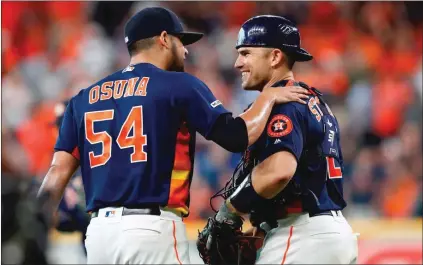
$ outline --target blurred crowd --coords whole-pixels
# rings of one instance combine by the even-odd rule
[[[2,87],[2,172],[14,178],[41,180],[50,163],[57,133],[54,128],[55,115],[63,109],[55,108],[56,104],[65,100],[107,75],[126,66],[130,60],[124,43],[123,28],[126,20],[137,11],[148,6],[167,6],[179,15],[188,29],[204,32],[207,36],[198,43],[188,47],[189,53],[186,64],[186,71],[195,75],[205,82],[226,107],[237,115],[257,96],[256,92],[244,92],[240,87],[240,74],[233,67],[237,54],[234,47],[240,26],[249,17],[259,14],[283,15],[298,24],[302,39],[301,45],[314,55],[314,61],[294,65],[295,78],[323,91],[341,125],[342,146],[345,159],[345,194],[348,204],[346,215],[354,217],[405,217],[422,216],[422,53],[423,5],[417,2],[225,2],[68,2],[2,2]],[[196,161],[191,197],[191,218],[203,218],[210,216],[209,198],[228,180],[241,155],[228,152],[218,146],[199,137],[197,143]]]

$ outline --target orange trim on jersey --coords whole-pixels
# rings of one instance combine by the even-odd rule
[[[182,123],[176,137],[175,157],[174,160],[174,170],[186,170],[190,171],[192,169],[190,153],[189,146],[191,138],[188,128],[186,124],[187,123]]]
[[[184,170],[173,170],[171,176],[170,191],[168,203],[167,207],[180,211],[184,215],[188,214],[188,208],[186,204],[189,194],[189,177],[190,171]]]
[[[288,214],[296,214],[301,213],[303,212],[302,201],[300,200],[296,200],[294,201],[289,203],[285,208],[281,208],[276,210],[276,217],[277,219],[281,219],[286,218]]]
[[[285,263],[287,255],[287,253],[290,247],[290,243],[292,236],[293,232],[293,228],[295,227],[291,226],[290,229],[290,233],[288,238],[287,245],[283,258],[283,259],[281,264],[283,265]]]
[[[173,225],[173,230],[174,246],[174,251],[177,259],[180,265],[181,264],[182,264],[179,258],[179,256],[177,248],[176,230],[176,226],[175,221],[172,221]]]
[[[287,214],[298,213],[302,213],[303,211],[302,202],[301,200],[298,200],[294,201],[287,206],[286,209]]]
[[[188,215],[189,210],[187,205],[189,197],[189,188],[191,179],[190,178],[191,174],[192,166],[189,147],[191,136],[187,127],[186,123],[182,123],[179,130],[176,143],[174,164],[171,177],[170,184],[170,190],[168,202],[167,206],[179,212],[184,216]]]
[[[285,86],[293,86],[295,81],[296,80],[292,80],[292,79],[288,81]]]
[[[80,155],[78,147],[75,147],[71,154],[78,160],[80,160]]]
[[[289,80],[286,85],[287,86],[294,86],[295,84],[295,80]],[[309,92],[315,96],[317,96],[317,95],[313,90],[309,89],[308,90]]]

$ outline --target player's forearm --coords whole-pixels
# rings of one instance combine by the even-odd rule
[[[54,212],[58,207],[61,200],[66,186],[79,165],[79,161],[67,152],[63,151],[59,151],[54,153],[52,163],[45,177],[38,193],[38,198],[47,199],[48,204]]]
[[[37,197],[41,198],[45,198],[47,196],[48,200],[48,204],[54,212],[57,208],[63,196],[65,188],[68,182],[65,171],[60,169],[60,166],[55,165],[51,165],[50,169],[46,175],[40,188]]]
[[[262,133],[264,129],[275,102],[275,98],[270,94],[262,92],[250,108],[239,116],[244,120],[247,128],[248,134],[248,144],[249,146],[256,142]]]
[[[261,202],[273,198],[285,188],[296,171],[297,163],[293,154],[286,151],[280,151],[270,156],[256,166],[250,175],[246,177],[226,202],[226,206],[229,210],[229,212],[247,213]]]
[[[288,184],[291,178],[289,177],[283,178],[279,178],[272,175],[259,175],[253,173],[251,177],[251,187],[250,194],[257,194],[254,196],[245,196],[247,200],[255,197],[259,200],[264,199],[272,199],[284,189]],[[247,212],[246,209],[242,211],[233,204],[230,199],[225,201],[226,208],[227,207],[230,213],[235,213],[241,215]],[[237,201],[243,201],[243,204],[248,202],[241,199]],[[253,202],[251,200],[251,205]]]
[[[285,179],[273,178],[267,177],[266,180],[257,180],[267,176],[253,177],[255,176],[253,174],[252,178],[251,189],[250,193],[256,193],[255,197],[259,200],[264,199],[271,199],[275,197],[279,193],[288,185],[290,179]],[[228,212],[240,215],[247,213],[249,211],[239,209],[232,203],[230,199],[225,201],[225,205],[228,210]],[[242,203],[250,204],[246,200]],[[251,204],[254,202],[252,200]]]

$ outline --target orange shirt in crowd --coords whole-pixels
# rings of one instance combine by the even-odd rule
[[[389,196],[382,196],[383,210],[383,215],[385,216],[397,218],[406,218],[413,215],[416,205],[415,206],[416,200],[420,191],[416,182],[412,176],[406,175],[399,176],[395,176],[399,178],[392,185],[389,191]]]
[[[28,157],[29,163],[29,170],[32,175],[44,175],[47,171],[51,161],[56,138],[56,134],[55,127],[51,124],[56,119],[53,110],[53,106],[50,104],[44,104],[35,109],[31,118],[20,125],[17,130],[17,137],[24,150]]]
[[[398,132],[403,122],[405,111],[411,100],[412,94],[412,88],[405,82],[386,75],[386,76],[380,78],[377,84],[373,87],[372,94],[372,122],[373,130],[379,135],[383,137],[391,136]]]

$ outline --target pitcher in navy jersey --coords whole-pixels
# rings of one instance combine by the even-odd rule
[[[139,12],[128,21],[125,27],[125,41],[132,60],[127,67],[112,74],[81,91],[71,99],[67,107],[57,141],[52,164],[39,192],[39,198],[45,198],[48,194],[52,208],[56,207],[73,172],[80,165],[84,185],[87,209],[91,217],[85,240],[88,263],[95,264],[109,263],[122,264],[174,264],[189,263],[188,243],[182,218],[189,214],[189,190],[193,171],[195,131],[232,152],[240,152],[256,141],[262,132],[274,104],[294,101],[304,103],[303,99],[308,98],[308,91],[298,86],[293,86],[284,91],[268,86],[249,110],[234,118],[213,95],[208,87],[196,77],[183,72],[184,62],[187,51],[184,46],[198,41],[203,34],[185,32],[177,16],[165,8],[146,8]]]
[[[226,200],[214,218],[218,223],[242,224],[240,215],[249,213],[251,222],[255,228],[245,234],[259,235],[267,231],[263,244],[257,257],[256,264],[348,264],[355,263],[357,259],[357,239],[341,211],[346,205],[343,195],[342,178],[343,159],[340,143],[340,131],[338,122],[318,90],[302,83],[312,94],[306,106],[295,102],[275,105],[267,122],[266,129],[255,143],[249,147],[223,195]],[[296,61],[308,61],[313,58],[307,51],[300,47],[300,36],[297,28],[291,21],[279,16],[264,15],[251,18],[242,25],[238,38],[237,48],[239,55],[234,66],[243,73],[242,85],[245,90],[261,90],[262,85],[285,86],[299,84],[294,79],[292,68]]]

